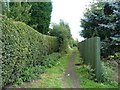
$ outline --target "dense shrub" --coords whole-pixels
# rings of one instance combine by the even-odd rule
[[[0,38],[2,42],[2,86],[7,85],[5,84],[11,83],[15,81],[19,78],[20,78],[22,74],[26,68],[40,66],[43,58],[47,55],[55,51],[57,51],[57,45],[58,47],[57,39],[55,37],[47,36],[41,34],[36,31],[30,27],[25,24],[21,22],[15,22],[11,20],[5,19],[1,21],[0,22],[1,24],[2,22],[2,38]]]
[[[21,2],[23,1],[16,2],[6,1],[1,3],[2,7],[2,11],[1,9],[3,15],[7,15],[8,18],[11,18],[15,20],[16,21],[20,21],[25,23],[33,28],[39,32],[47,35],[48,33],[50,22],[52,10],[52,4],[51,0],[48,1],[50,2]]]
[[[109,62],[102,62],[102,72],[103,70],[102,75],[101,81],[104,82],[108,82],[109,84],[117,86],[118,84],[115,79],[115,76],[118,76],[117,70],[115,66],[114,66]]]
[[[52,27],[54,28],[50,30],[49,33],[51,36],[56,36],[58,40],[59,44],[59,51],[63,52],[67,52],[68,46],[69,45],[71,44],[69,42],[72,38],[72,36],[70,32],[70,28],[68,24],[62,20],[61,19],[59,24],[55,24],[53,23]]]
[[[118,52],[113,55],[109,55],[107,59],[108,60],[112,61],[113,60],[118,61],[116,62],[120,63],[120,52]]]
[[[115,76],[118,75],[117,70],[115,70],[115,67],[108,62],[102,62],[102,76],[100,80],[101,83],[110,83],[108,84],[115,86],[116,88],[118,84],[115,79]],[[87,78],[89,78],[91,80],[95,80],[93,81],[98,82],[97,78],[95,76],[95,70],[91,68],[91,65],[84,65],[83,67],[82,65],[80,71],[83,72],[87,72],[86,77]]]
[[[34,67],[28,67],[24,68],[23,72],[21,73],[21,77],[16,79],[14,83],[13,84],[14,86],[22,84],[24,82],[28,82],[33,80],[36,79],[40,78],[40,74],[44,73],[45,69],[45,67],[43,66],[36,66]]]
[[[46,55],[42,61],[41,60],[41,65],[39,66],[32,67],[28,67],[24,68],[23,72],[21,73],[21,77],[15,80],[17,81],[14,82],[14,86],[19,85],[26,81],[28,82],[33,80],[36,79],[41,78],[40,75],[41,74],[45,72],[46,68],[49,68],[55,65],[56,64],[58,59],[60,58],[61,54],[59,53],[51,53],[53,54]]]
[[[50,2],[33,2],[29,4],[32,5],[30,10],[31,16],[30,17],[31,19],[29,23],[27,24],[29,25],[39,32],[47,35],[48,34],[51,17],[52,9],[52,4],[51,0],[48,1]]]
[[[57,61],[60,57],[61,56],[60,53],[53,53],[49,55],[48,55],[44,58],[42,63],[40,64],[43,66],[47,67],[51,67],[56,64],[56,59]]]

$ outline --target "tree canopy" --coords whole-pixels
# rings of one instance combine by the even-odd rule
[[[91,37],[98,36],[100,37],[102,42],[105,42],[103,43],[107,45],[103,45],[102,49],[104,47],[106,51],[106,53],[113,53],[114,50],[113,47],[120,46],[120,39],[119,41],[120,37],[120,2],[97,2],[92,4],[90,9],[86,9],[88,10],[84,13],[84,17],[85,18],[81,19],[81,27],[83,27],[83,29],[80,34],[82,36],[85,38],[89,38]],[[118,47],[115,51],[117,50],[118,52]],[[105,47],[106,46],[108,47]]]
[[[119,33],[120,33],[120,6],[119,8],[120,4],[119,2],[110,3],[108,2],[98,2],[93,4],[92,4],[90,9],[87,9],[87,10],[84,15],[84,17],[81,21],[81,27],[83,27],[83,29],[81,33],[82,36],[86,38],[89,38],[93,36],[100,36],[102,40],[106,38],[106,37],[110,38],[108,37],[114,36]]]
[[[44,34],[47,34],[49,30],[49,26],[51,18],[52,7],[52,3],[50,2],[32,2],[32,4],[31,2],[32,6],[30,10],[31,15],[31,19],[29,23],[29,25],[38,31]]]
[[[17,21],[21,21],[26,23],[26,24],[30,26],[39,32],[43,34],[48,34],[50,21],[51,17],[52,7],[52,2],[3,2],[3,13],[5,16],[6,14],[8,18],[11,18]]]
[[[70,28],[68,24],[69,23],[67,23],[62,20],[61,19],[59,24],[54,24],[52,25],[53,29],[50,30],[49,33],[51,36],[56,36],[58,38],[59,44],[61,48],[59,50],[61,51],[65,49],[70,42],[69,42],[72,38],[71,31],[70,33]]]

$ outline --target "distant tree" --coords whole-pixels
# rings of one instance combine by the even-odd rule
[[[31,19],[29,23],[29,25],[35,29],[39,32],[43,33],[44,34],[48,34],[50,22],[52,9],[52,3],[50,2],[33,2],[29,4],[32,4],[32,6],[30,10],[31,14]]]
[[[53,26],[53,29],[50,30],[49,33],[51,36],[56,36],[58,39],[60,47],[59,45],[60,48],[58,49],[61,51],[65,50],[63,51],[65,51],[68,46],[68,44],[71,42],[69,42],[72,38],[72,36],[70,32],[70,28],[69,25],[62,20],[61,19],[59,24],[55,24],[51,25]]]
[[[79,42],[77,38],[76,40],[73,41],[73,46],[76,47],[77,47]]]

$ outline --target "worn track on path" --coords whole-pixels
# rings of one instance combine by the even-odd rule
[[[64,79],[66,79],[68,77],[71,79],[72,83],[73,84],[69,87],[67,88],[80,88],[80,85],[79,78],[76,73],[75,70],[75,64],[76,52],[74,50],[71,54],[70,59],[68,63],[68,65],[64,75]],[[67,84],[66,86],[68,86]],[[67,83],[67,82],[66,81],[66,83]]]

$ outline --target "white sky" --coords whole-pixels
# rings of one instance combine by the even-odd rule
[[[84,12],[86,7],[88,6],[85,6],[90,4],[90,1],[94,1],[92,0],[52,0],[53,4],[53,8],[51,20],[51,23],[59,23],[60,18],[61,19],[68,23],[71,29],[71,33],[74,39],[76,39],[76,38],[80,41],[84,40],[84,38],[80,37],[79,32],[80,32],[82,28],[80,28],[80,18],[84,17],[83,16],[83,12]]]

